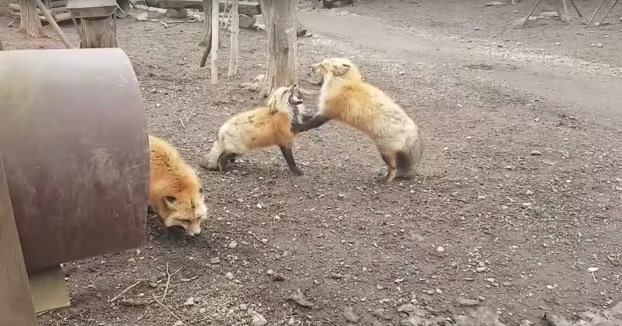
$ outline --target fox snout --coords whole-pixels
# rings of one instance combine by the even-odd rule
[[[186,231],[189,236],[193,236],[197,235],[201,233],[201,227],[199,223],[195,223],[190,225],[186,228]]]

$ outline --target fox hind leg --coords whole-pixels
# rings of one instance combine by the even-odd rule
[[[284,157],[291,172],[299,176],[303,174],[296,165],[295,160],[294,162],[293,154],[291,148],[292,147],[280,146],[281,151]]]
[[[404,179],[411,179],[412,177],[412,160],[409,154],[401,151],[396,153],[397,168],[398,172],[397,173],[397,178]]]
[[[383,160],[387,166],[387,173],[383,179],[380,181],[384,183],[389,183],[393,181],[397,175],[396,156],[395,154],[390,154],[382,153],[381,155]]]
[[[226,170],[227,164],[231,162],[231,159],[234,159],[236,155],[235,153],[228,152],[224,152],[219,156],[218,161],[218,168],[221,173],[226,173]]]

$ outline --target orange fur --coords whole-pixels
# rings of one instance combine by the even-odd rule
[[[403,109],[381,90],[372,84],[365,82],[357,67],[350,60],[339,58],[330,58],[312,66],[313,71],[323,73],[323,82],[319,104],[319,115],[343,122],[363,132],[373,140],[388,168],[388,172],[385,181],[390,182],[396,177],[409,178],[420,161],[423,151],[423,147],[419,128]]]
[[[276,90],[267,101],[268,106],[262,107],[239,113],[223,124],[219,130],[217,140],[201,164],[205,168],[212,170],[220,169],[218,162],[223,155],[239,156],[254,150],[278,145],[291,151],[296,134],[291,132],[292,120],[299,122],[304,109],[301,103],[293,107],[289,101],[292,95],[296,98],[297,86],[288,87],[282,87]]]
[[[149,135],[150,151],[150,188],[149,205],[155,210],[166,227],[179,226],[183,227],[189,235],[199,234],[201,230],[201,223],[206,217],[206,209],[201,185],[194,169],[184,162],[175,149],[163,139]]]

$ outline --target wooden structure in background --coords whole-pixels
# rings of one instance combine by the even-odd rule
[[[43,2],[56,22],[58,23],[70,20],[71,16],[67,9],[67,0],[48,0]],[[7,5],[11,15],[16,17],[20,17],[21,13],[21,7],[17,1],[13,1]],[[37,9],[37,12],[42,23],[48,23],[48,21],[41,10],[42,9]]]
[[[80,48],[108,48],[117,47],[116,36],[116,18],[115,13],[117,9],[117,2],[114,0],[68,0],[67,8],[71,15],[72,19],[79,19],[80,25],[76,24],[80,38]]]

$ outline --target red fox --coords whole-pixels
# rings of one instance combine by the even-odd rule
[[[184,162],[175,149],[163,139],[149,135],[150,159],[150,185],[149,206],[159,217],[165,227],[182,226],[188,235],[193,236],[201,233],[201,224],[206,218],[207,212],[202,188],[194,169]]]
[[[396,177],[406,179],[411,178],[423,154],[423,145],[419,128],[407,114],[380,89],[364,81],[358,69],[350,60],[342,58],[331,58],[315,64],[310,68],[314,72],[320,72],[323,76],[323,83],[321,88],[318,113],[301,124],[295,124],[291,127],[293,132],[303,132],[320,126],[332,119],[345,123],[363,132],[373,140],[389,170],[383,180],[386,184],[393,181]]]
[[[227,163],[231,162],[237,157],[255,149],[278,145],[291,172],[298,176],[303,174],[296,165],[293,157],[292,150],[295,134],[291,130],[292,124],[301,123],[304,112],[304,105],[297,84],[289,87],[281,87],[275,90],[269,98],[266,107],[262,107],[237,114],[222,125],[218,133],[218,139],[214,143],[212,148],[200,165],[205,168],[212,170],[218,169],[221,173],[225,173]]]

